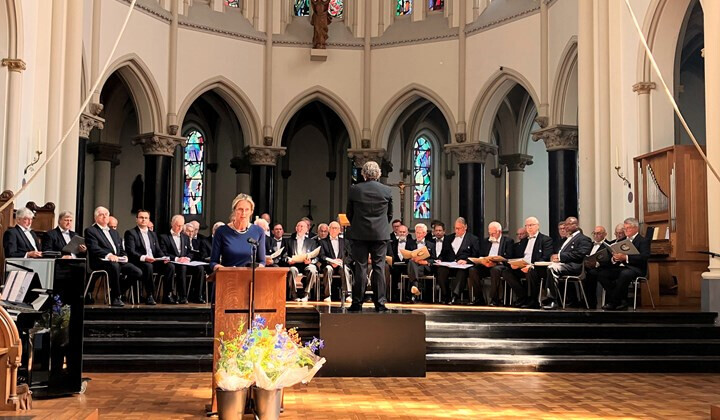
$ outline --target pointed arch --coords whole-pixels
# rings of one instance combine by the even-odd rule
[[[360,148],[360,129],[351,109],[339,96],[322,86],[316,85],[304,91],[291,100],[287,106],[282,111],[275,122],[274,127],[273,140],[274,146],[281,146],[282,137],[286,127],[291,118],[301,109],[306,105],[316,100],[321,102],[333,110],[340,118],[345,126],[350,138],[350,148]]]
[[[663,74],[671,89],[673,88],[670,80],[673,74],[675,54],[674,53],[677,47],[677,38],[683,23],[686,12],[693,0],[652,0],[646,11],[642,29],[649,47],[653,53]],[[649,82],[655,78],[650,61],[641,42],[637,40],[638,50],[637,81]],[[669,53],[667,57],[657,56],[660,51],[665,51]],[[637,10],[633,10],[637,15]]]
[[[206,92],[213,91],[219,95],[230,107],[238,119],[243,135],[245,145],[262,144],[260,120],[259,116],[250,99],[237,85],[228,79],[222,76],[218,76],[205,81],[191,91],[186,97],[178,109],[177,121],[182,124],[188,111],[194,102]]]
[[[535,104],[539,103],[538,96],[529,81],[517,71],[507,67],[501,67],[501,69],[492,75],[480,91],[481,92],[474,104],[471,113],[471,123],[468,141],[490,142],[495,116],[502,102],[507,94],[516,84],[522,86],[528,93]]]
[[[103,88],[108,77],[116,72],[128,86],[132,99],[137,111],[139,133],[156,132],[164,132],[164,120],[165,110],[158,85],[149,69],[137,54],[132,53],[123,56],[116,60],[108,69],[101,84]]]
[[[578,87],[577,82],[578,60],[578,51],[577,36],[573,36],[568,42],[563,52],[561,60],[558,66],[554,83],[553,94],[551,102],[551,119],[550,124],[554,124],[577,125]],[[570,117],[574,115],[574,119]]]
[[[454,141],[456,130],[456,120],[450,108],[444,100],[437,93],[426,87],[413,82],[393,95],[382,109],[376,122],[373,131],[372,147],[387,149],[391,131],[397,119],[403,111],[415,101],[420,98],[424,99],[434,104],[442,113],[449,127],[451,142]]]

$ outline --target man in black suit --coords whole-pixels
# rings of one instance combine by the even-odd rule
[[[147,210],[139,209],[136,215],[136,227],[125,232],[125,245],[129,260],[129,262],[137,267],[142,271],[144,288],[146,292],[146,305],[155,305],[156,303],[153,297],[155,286],[153,279],[153,273],[159,273],[164,275],[165,280],[162,294],[164,303],[170,303],[172,281],[175,272],[174,266],[161,250],[157,236],[154,232],[149,230],[148,225],[150,218],[150,214]],[[179,303],[187,303],[187,299],[181,299]]]
[[[286,266],[287,246],[284,236],[284,229],[281,223],[275,224],[270,232],[270,237],[265,241],[266,247],[266,267],[275,266]],[[271,258],[270,255],[280,250],[282,248],[282,252],[275,258]]]
[[[287,282],[288,298],[298,301],[307,302],[309,299],[309,291],[318,285],[318,268],[316,264],[319,260],[319,256],[311,259],[307,258],[301,261],[295,261],[294,257],[309,253],[319,247],[317,240],[308,236],[308,224],[303,220],[299,220],[296,225],[296,235],[294,239],[289,239],[286,243],[286,251],[285,262],[290,268],[287,277]],[[304,275],[302,282],[304,291],[298,294],[298,289],[296,283],[296,279],[301,273]]]
[[[473,302],[474,305],[483,305],[486,303],[483,295],[481,279],[485,277],[490,277],[491,281],[489,295],[491,306],[502,306],[502,273],[509,267],[504,263],[499,263],[488,261],[482,264],[476,265],[469,269],[469,284],[474,290],[475,298]],[[513,258],[514,241],[510,238],[502,234],[502,227],[499,222],[493,221],[488,226],[488,237],[482,240],[480,244],[480,257],[499,256],[508,259]]]
[[[593,258],[586,258],[584,262],[586,275],[583,284],[585,290],[589,308],[592,309],[597,309],[597,278],[600,268],[610,263],[611,254],[609,248],[609,243],[606,239],[607,235],[606,229],[602,226],[598,225],[594,229],[592,233],[593,244],[590,252],[588,256]]]
[[[386,312],[385,257],[390,236],[390,227],[389,223],[392,218],[392,190],[378,181],[382,172],[379,166],[375,161],[368,161],[363,166],[361,173],[366,182],[351,186],[348,196],[347,216],[351,223],[347,236],[352,242],[351,249],[355,268],[352,301],[349,311],[361,311],[365,293],[368,263],[368,256],[372,262],[373,301],[377,312]]]
[[[94,270],[103,270],[107,272],[109,277],[111,300],[111,305],[120,307],[124,306],[120,297],[125,291],[120,282],[120,275],[124,273],[131,282],[142,278],[142,272],[132,264],[118,262],[127,255],[122,245],[122,241],[116,230],[109,228],[109,210],[103,207],[97,207],[94,212],[95,224],[85,229],[84,235],[88,254],[90,268]]]
[[[183,215],[174,215],[171,220],[171,232],[160,236],[159,240],[161,249],[163,254],[180,263],[189,263],[192,257],[192,253],[190,247],[190,238],[185,234],[183,230],[185,224]],[[204,267],[200,266],[192,267],[185,265],[177,264],[175,267],[175,281],[177,292],[177,300],[174,296],[163,297],[167,302],[172,304],[179,300],[187,299],[187,273],[190,272],[193,279],[200,279],[201,285],[205,278],[205,274]],[[192,300],[201,303],[206,303],[201,294]],[[168,286],[172,285],[172,277],[168,280]],[[202,293],[204,287],[200,287],[199,293]]]
[[[592,249],[592,241],[580,231],[579,226],[578,219],[574,217],[568,217],[564,223],[564,230],[567,236],[557,253],[551,256],[551,260],[552,264],[549,269],[550,275],[547,276],[548,290],[547,300],[543,306],[543,309],[558,309],[557,299],[560,295],[558,288],[558,279],[563,276],[578,276],[582,271],[585,258]]]
[[[539,298],[539,288],[541,271],[529,265],[519,269],[508,269],[503,272],[503,278],[516,294],[517,298],[514,306],[526,308],[540,309]],[[525,222],[526,231],[528,236],[524,239],[516,244],[514,258],[521,258],[530,264],[542,261],[545,262],[550,261],[553,252],[553,242],[550,237],[539,232],[540,226],[538,219],[534,217],[528,217]],[[521,284],[520,277],[525,277],[529,284],[531,289],[530,295],[528,297],[527,287]]]
[[[451,305],[459,303],[460,295],[467,283],[468,269],[451,268],[437,264],[437,262],[455,262],[459,264],[469,264],[469,257],[476,257],[480,255],[479,242],[477,237],[467,231],[467,224],[464,218],[460,217],[456,219],[454,226],[455,233],[445,237],[442,248],[441,254],[436,262],[437,270],[437,281],[441,288],[446,303]],[[450,284],[450,277],[454,277],[454,281]]]
[[[36,234],[30,229],[35,214],[29,209],[24,207],[17,210],[16,215],[16,225],[5,232],[3,238],[3,245],[6,258],[38,258],[42,257],[42,252],[40,252],[40,241]]]
[[[553,241],[553,252],[557,254],[568,236],[565,225],[565,221],[558,222],[558,238]]]
[[[388,256],[392,256],[392,264],[390,267],[390,280],[389,282],[390,290],[399,291],[400,278],[402,274],[407,274],[408,265],[408,261],[402,254],[401,250],[412,251],[416,250],[417,246],[415,241],[409,233],[406,225],[400,225],[396,232],[395,238],[390,240],[390,245],[388,249]],[[399,292],[397,298],[395,301],[399,301]]]
[[[205,257],[205,262],[209,262],[210,257],[212,249],[212,244],[214,235],[217,229],[225,224],[224,222],[216,222],[213,226],[211,231],[211,235],[203,238],[200,242],[200,246],[201,252]]]
[[[627,218],[624,222],[624,232],[626,236],[632,243],[639,252],[639,255],[630,255],[620,252],[614,252],[609,265],[601,268],[598,274],[598,279],[607,292],[606,303],[602,308],[605,310],[626,310],[628,306],[627,299],[629,285],[637,277],[646,275],[647,271],[647,262],[650,256],[650,241],[638,233],[639,227],[639,223],[637,219],[633,218]]]
[[[319,241],[321,248],[321,260],[322,270],[324,274],[322,287],[323,295],[323,299],[328,302],[331,301],[332,289],[331,279],[333,275],[340,275],[342,281],[345,286],[344,292],[350,293],[352,289],[351,282],[351,278],[352,260],[350,256],[350,252],[345,249],[347,244],[344,238],[340,237],[341,227],[338,222],[334,221],[328,225],[328,236]],[[341,286],[340,299],[346,299],[346,296],[342,294],[342,284]]]
[[[433,271],[433,267],[431,262],[437,259],[435,240],[427,237],[428,229],[426,225],[422,223],[417,223],[415,229],[416,240],[415,238],[416,249],[426,248],[431,256],[425,259],[419,257],[415,257],[408,261],[408,265],[407,269],[409,280],[408,288],[405,295],[409,297],[409,303],[416,303],[421,293],[422,286],[418,280],[420,277],[431,275]],[[427,301],[431,301],[433,290],[425,299]]]
[[[60,252],[64,255],[69,255],[71,254],[61,251],[71,240],[77,234],[70,229],[73,226],[74,216],[72,212],[68,211],[63,211],[59,213],[58,222],[58,227],[47,232],[45,239],[42,244],[42,248],[43,252],[48,251]],[[80,245],[79,249],[84,257],[86,250],[85,245]]]

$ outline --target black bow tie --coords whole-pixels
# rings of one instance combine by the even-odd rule
[[[443,242],[443,239],[445,238],[438,238],[437,237],[436,242]]]
[[[399,243],[406,243],[406,240],[399,240]]]

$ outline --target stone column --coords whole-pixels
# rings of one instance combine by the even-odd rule
[[[5,134],[6,144],[4,162],[5,167],[3,188],[15,191],[21,187],[20,182],[20,146],[21,142],[20,135],[20,126],[22,90],[22,73],[26,68],[26,64],[23,60],[15,58],[6,58],[2,60],[2,65],[8,67],[7,105],[6,112],[6,129]]]
[[[246,156],[248,157],[251,167],[250,188],[250,192],[255,204],[255,215],[259,215],[266,212],[273,215],[274,211],[274,184],[275,168],[277,164],[277,158],[285,155],[287,149],[283,147],[251,146],[246,149]]]
[[[524,225],[523,202],[523,174],[525,166],[533,164],[532,156],[524,154],[515,154],[503,155],[499,157],[499,164],[506,165],[509,187],[508,201],[509,215],[507,223],[508,233],[513,234],[516,230]]]
[[[149,211],[156,227],[156,233],[169,233],[171,204],[170,186],[172,170],[172,162],[177,146],[185,146],[187,139],[181,137],[151,132],[139,135],[132,142],[136,145],[141,145],[145,158],[145,178],[143,202],[145,209]]]
[[[656,84],[653,82],[639,82],[633,86],[633,92],[637,92],[638,96],[639,109],[638,122],[638,155],[641,155],[650,152],[652,148],[651,143],[651,112],[650,108],[651,102],[650,91],[656,88]]]
[[[446,153],[452,153],[459,165],[459,216],[465,217],[469,231],[476,235],[483,236],[485,229],[484,211],[485,197],[485,170],[484,165],[488,155],[493,155],[497,153],[497,146],[487,143],[465,143],[444,145]],[[451,230],[452,226],[447,228]]]
[[[236,175],[236,192],[249,194],[251,189],[251,180],[250,176],[251,172],[251,166],[250,162],[247,157],[233,157],[230,161],[231,168],[235,169]]]
[[[540,67],[541,77],[540,102],[538,109],[538,116],[536,120],[541,127],[547,127],[549,120],[549,76],[548,63],[549,49],[548,36],[549,28],[548,5],[549,0],[540,0]]]
[[[45,159],[60,141],[65,131],[62,122],[63,105],[62,100],[63,96],[64,50],[66,2],[52,2],[52,13],[50,31],[50,50],[48,91],[46,141],[44,155]],[[59,205],[58,201],[60,194],[60,175],[63,158],[60,152],[51,160],[47,164],[44,170],[45,192],[45,201]],[[60,211],[66,210],[60,207]]]
[[[77,190],[75,222],[75,232],[83,232],[85,185],[86,149],[88,140],[93,127],[102,130],[104,127],[104,119],[96,115],[87,113],[83,113],[80,118],[79,142],[78,153]],[[102,106],[98,104],[92,104],[97,106],[91,108],[101,110]]]
[[[720,121],[718,117],[720,109],[720,31],[716,30],[720,27],[720,2],[706,0],[703,4],[704,14],[704,28],[717,28],[713,30],[706,30],[704,36],[705,40],[704,45],[706,104],[706,151],[709,162],[716,168],[720,168]],[[701,311],[720,312],[720,258],[710,258],[709,265],[709,272],[703,273],[701,300]],[[720,210],[720,183],[708,168],[707,175],[708,203],[708,215],[716,215]],[[708,220],[709,238],[709,251],[720,252],[720,238],[717,234],[720,230],[720,219],[710,216]],[[720,319],[715,321],[720,324]]]
[[[560,221],[572,216],[578,217],[578,130],[576,126],[555,125],[532,133],[534,141],[544,140],[548,154],[549,186],[549,223],[548,230],[550,235],[554,240],[558,239],[558,233],[556,227]]]
[[[578,146],[579,164],[583,171],[579,178],[580,192],[580,209],[579,213],[581,226],[588,232],[600,222],[597,218],[595,206],[596,201],[595,194],[595,117],[594,58],[593,11],[594,3],[590,1],[579,1],[578,6],[578,129],[579,133]]]
[[[356,168],[361,168],[366,162],[371,161],[375,161],[378,165],[382,165],[386,151],[385,149],[348,149],[348,156],[353,159],[353,163]],[[387,174],[382,174],[381,176],[387,176]]]
[[[112,168],[120,163],[118,156],[123,149],[120,145],[112,143],[94,142],[90,142],[87,146],[87,151],[94,155],[94,175],[95,179],[94,186],[94,203],[93,207],[102,206],[109,208],[111,207],[111,190]]]

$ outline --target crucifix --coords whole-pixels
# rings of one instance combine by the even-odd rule
[[[308,213],[307,216],[309,219],[314,220],[312,216],[312,209],[317,206],[312,205],[312,202],[310,198],[308,201],[308,204],[302,206],[303,208],[307,208],[308,209]]]
[[[412,187],[416,185],[413,183],[406,183],[402,180],[397,183],[393,184],[386,184],[386,185],[399,188],[400,194],[400,206],[401,218],[405,218],[405,189],[408,187]]]

